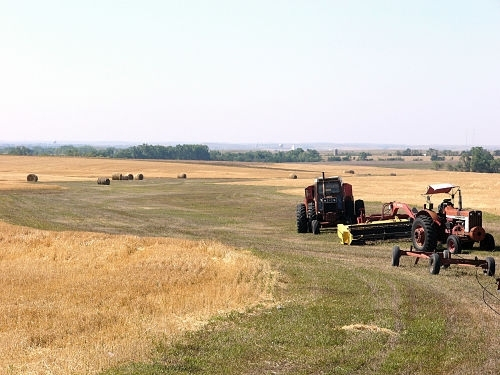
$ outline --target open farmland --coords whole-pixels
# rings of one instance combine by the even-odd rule
[[[403,258],[399,268],[390,267],[391,242],[349,247],[340,245],[331,232],[318,236],[296,234],[294,205],[302,198],[303,188],[323,171],[328,175],[341,175],[353,185],[355,197],[368,201],[367,209],[376,209],[381,201],[400,200],[421,207],[421,194],[428,183],[449,182],[461,184],[465,206],[484,210],[486,228],[500,241],[499,180],[496,175],[324,164],[238,164],[1,156],[0,161],[0,221],[0,257],[2,297],[0,334],[1,372],[16,374],[54,374],[107,372],[111,374],[195,373],[366,374],[497,374],[500,368],[497,356],[500,303],[497,298],[495,281],[472,268],[453,266],[432,277],[425,266]],[[97,178],[115,173],[144,173],[144,181],[112,181],[109,186],[96,185]],[[39,182],[31,183],[25,180],[28,173],[38,174]],[[473,251],[479,257],[496,254]],[[187,179],[177,179],[178,173],[186,173]],[[401,241],[402,249],[410,243]]]

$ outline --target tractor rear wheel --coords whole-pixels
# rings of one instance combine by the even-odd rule
[[[430,272],[432,274],[438,274],[440,270],[441,265],[441,261],[440,257],[438,253],[434,253],[430,256],[429,260]]]
[[[412,225],[412,239],[413,245],[416,251],[423,252],[430,252],[435,250],[437,243],[437,231],[434,225],[432,218],[424,215],[416,217]]]
[[[460,254],[461,252],[461,242],[459,237],[455,235],[449,235],[446,242],[447,248],[452,254]]]
[[[316,235],[319,234],[320,234],[320,224],[318,220],[315,219],[311,221],[311,227],[312,233]]]
[[[357,222],[357,219],[355,213],[355,208],[353,200],[349,197],[346,197],[344,201],[344,223],[342,224],[353,224]]]
[[[315,208],[315,204],[314,202],[310,202],[309,204],[308,202],[307,211],[309,220],[311,221],[315,219],[317,219],[316,209]]]
[[[483,250],[491,251],[495,250],[495,241],[493,235],[489,234],[491,233],[486,233],[484,238],[483,241],[480,241],[480,249]]]
[[[358,218],[364,214],[365,212],[365,207],[364,200],[360,199],[359,199],[355,201],[355,217]]]
[[[300,233],[307,233],[308,231],[308,221],[306,213],[306,209],[305,204],[301,203],[296,205],[296,216],[297,232]]]

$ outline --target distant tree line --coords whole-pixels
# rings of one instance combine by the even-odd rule
[[[305,150],[298,148],[293,150],[273,152],[269,151],[250,151],[242,153],[240,152],[228,152],[212,151],[210,152],[211,160],[218,161],[233,161],[256,162],[270,162],[274,163],[293,162],[318,162],[322,160],[320,153],[316,150],[309,149]]]
[[[7,147],[2,152],[12,155],[51,156],[96,157],[108,158],[137,159],[180,160],[225,161],[256,162],[271,162],[275,163],[292,162],[318,162],[322,160],[320,153],[315,150],[298,148],[293,150],[273,152],[269,151],[225,152],[214,150],[210,150],[208,146],[204,145],[193,145],[187,144],[172,146],[168,146],[143,144],[126,148],[119,148],[111,147],[101,148],[90,146],[80,146],[66,145],[55,147],[46,147],[38,146],[31,148],[24,146]]]
[[[467,172],[496,173],[500,172],[500,159],[495,159],[494,154],[485,149],[481,147],[474,147],[469,151],[463,152],[460,156],[459,162],[457,166],[456,165],[456,170]]]
[[[324,159],[317,150],[297,148],[292,150],[274,152],[265,150],[241,152],[227,152],[211,150],[206,145],[188,144],[169,146],[143,144],[125,148],[108,147],[102,148],[86,145],[82,146],[64,145],[55,147],[47,146],[37,146],[30,148],[25,146],[5,147],[0,152],[13,155],[54,156],[93,157],[131,159],[185,160],[216,161],[261,162],[283,163],[288,162],[319,162]],[[433,163],[434,169],[443,169],[445,156],[457,157],[458,161],[447,165],[447,170],[456,171],[490,173],[500,173],[500,158],[494,158],[500,156],[500,150],[491,152],[481,147],[474,147],[468,151],[455,151],[447,150],[441,151],[431,148],[425,151],[409,149],[389,154],[389,160],[393,161],[404,160],[402,156],[413,156],[417,157],[428,155]],[[331,162],[342,161],[353,161],[356,157],[351,152],[341,155],[327,156],[326,160]],[[364,151],[357,154],[357,161],[372,161],[372,154]]]
[[[387,158],[377,160],[382,161],[404,161],[404,156],[418,157],[414,160],[423,160],[419,157],[428,156],[433,164],[433,168],[437,170],[447,167],[448,170],[453,171],[488,173],[500,173],[500,150],[496,150],[491,152],[481,147],[474,147],[468,151],[439,150],[431,148],[425,151],[421,150],[408,148],[404,150],[392,152],[388,153]],[[327,161],[335,162],[336,161],[350,161],[354,160],[363,161],[372,161],[372,154],[363,151],[358,153],[346,152],[348,153],[327,156]],[[446,156],[454,158],[456,157],[458,161],[445,165]]]

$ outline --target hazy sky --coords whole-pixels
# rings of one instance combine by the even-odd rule
[[[231,142],[236,143],[265,143],[350,142],[431,145],[439,144],[477,146],[500,145],[500,0],[246,0],[122,0],[30,0],[1,0],[0,8],[0,142],[32,141],[53,142],[127,141],[138,144]]]

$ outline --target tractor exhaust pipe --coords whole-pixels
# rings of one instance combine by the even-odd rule
[[[322,171],[322,177],[323,197],[326,195],[325,188],[325,173],[326,172]]]

